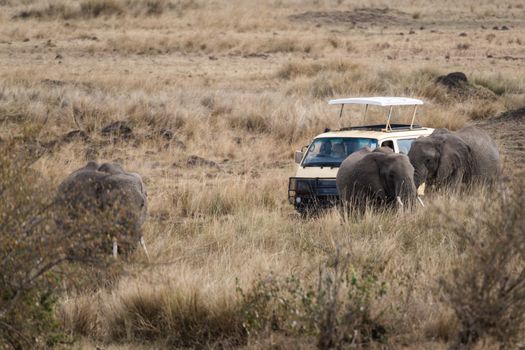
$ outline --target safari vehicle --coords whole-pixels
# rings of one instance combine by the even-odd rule
[[[363,105],[365,110],[363,120],[365,120],[369,106],[386,107],[386,123],[377,125],[368,125],[343,127],[338,130],[327,130],[313,139],[311,143],[300,151],[295,151],[295,162],[299,164],[295,177],[289,178],[289,185],[288,192],[289,202],[301,213],[328,207],[338,202],[339,196],[336,186],[336,176],[340,165],[347,156],[360,149],[367,146],[373,149],[382,146],[390,147],[394,152],[407,154],[413,141],[418,137],[431,135],[433,129],[414,124],[417,108],[423,101],[416,99],[400,97],[359,97],[330,100],[328,105],[341,105],[339,116],[341,119],[345,105]],[[397,106],[414,106],[410,124],[392,124],[393,109]]]

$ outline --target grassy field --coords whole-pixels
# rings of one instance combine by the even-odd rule
[[[151,259],[138,250],[119,276],[81,291],[64,290],[56,304],[57,317],[68,341],[61,346],[85,349],[231,348],[264,349],[367,346],[381,348],[446,348],[457,345],[466,335],[483,341],[474,342],[478,348],[497,348],[507,341],[524,345],[523,317],[511,313],[523,309],[522,294],[507,296],[500,316],[497,292],[504,283],[494,275],[518,280],[523,263],[523,205],[524,116],[495,119],[500,113],[525,107],[525,9],[521,1],[403,1],[314,1],[85,0],[75,1],[35,0],[0,0],[0,140],[14,139],[35,160],[31,167],[52,188],[89,160],[117,162],[143,177],[149,196],[149,216],[143,228]],[[428,206],[409,212],[376,212],[343,221],[335,209],[315,218],[300,219],[287,202],[288,177],[294,175],[293,153],[326,127],[338,126],[338,111],[325,103],[331,98],[361,95],[400,95],[425,99],[418,121],[423,125],[456,129],[473,122],[487,129],[500,145],[506,173],[502,185],[492,190],[474,189],[466,193],[440,193],[426,199]],[[470,85],[452,91],[435,83],[436,76],[456,71],[465,72]],[[105,134],[100,131],[113,122],[121,122],[120,133]],[[350,112],[345,123],[358,121]],[[500,259],[507,253],[513,260]]]

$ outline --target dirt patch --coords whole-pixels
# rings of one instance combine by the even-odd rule
[[[398,10],[385,8],[358,8],[350,11],[310,11],[299,14],[289,16],[289,19],[293,21],[300,21],[309,22],[317,24],[330,24],[335,25],[340,24],[363,25],[382,25],[380,26],[399,24],[404,24],[414,19],[409,14]]]
[[[525,127],[523,123],[525,120],[525,106],[517,109],[507,111],[495,117],[477,124],[493,137],[500,147],[500,153],[502,157],[504,165],[505,173],[510,174],[518,174],[525,175]]]

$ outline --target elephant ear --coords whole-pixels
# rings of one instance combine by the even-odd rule
[[[442,183],[456,180],[461,181],[464,175],[468,174],[470,165],[470,147],[459,138],[455,136],[451,135],[445,139],[442,145],[440,153],[441,153],[439,164],[436,176],[437,181]]]

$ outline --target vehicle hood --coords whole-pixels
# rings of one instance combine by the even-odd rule
[[[297,170],[296,177],[307,178],[336,178],[337,173],[340,167],[304,167],[300,166]]]

